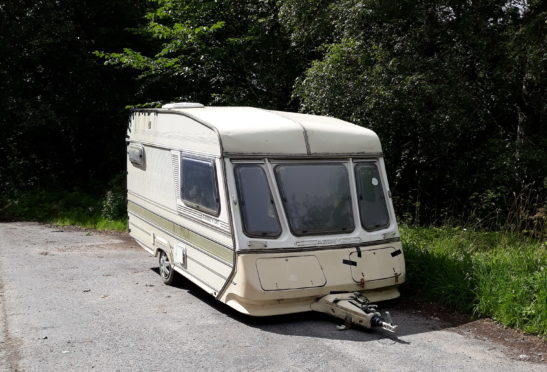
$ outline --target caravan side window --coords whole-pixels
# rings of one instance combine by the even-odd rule
[[[215,165],[213,161],[205,160],[200,160],[188,158],[182,158],[181,167],[182,180],[181,185],[181,197],[186,204],[194,208],[213,215],[218,216],[220,212],[220,206]]]

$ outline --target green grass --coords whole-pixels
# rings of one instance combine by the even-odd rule
[[[460,228],[424,228],[401,226],[401,232],[407,267],[407,280],[403,288],[407,295],[412,295],[445,305],[450,308],[472,314],[477,317],[489,317],[505,325],[517,328],[529,333],[547,336],[547,243],[531,239],[514,233],[499,232],[470,231]]]
[[[37,191],[33,192],[28,192],[15,196],[6,197],[0,201],[0,217],[5,220],[27,220],[43,222],[63,226],[67,225],[100,230],[104,230],[127,231],[127,217],[121,217],[109,218],[105,216],[104,199],[81,191]]]

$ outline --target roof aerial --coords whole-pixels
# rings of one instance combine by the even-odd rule
[[[205,106],[204,105],[200,103],[186,102],[177,102],[175,103],[171,103],[163,105],[162,104],[162,108],[167,109],[174,109],[193,108],[202,108]]]

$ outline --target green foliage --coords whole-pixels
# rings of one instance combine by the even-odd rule
[[[231,0],[221,1],[174,0],[151,0],[146,15],[146,24],[134,31],[149,40],[150,50],[134,50],[126,47],[122,52],[97,51],[95,54],[103,59],[107,65],[121,66],[139,71],[141,90],[156,100],[163,101],[196,101],[206,104],[251,105],[275,108],[287,107],[293,81],[302,68],[302,62],[292,53],[288,37],[279,24],[277,17],[278,7],[274,0],[257,0],[245,2]]]
[[[507,222],[499,216],[508,213],[524,190],[533,189],[537,197],[526,212],[528,218],[545,205],[544,179],[547,172],[547,140],[544,126],[547,112],[547,11],[543,2],[536,1],[520,6],[498,0],[467,2],[427,0],[379,1],[338,0],[328,2],[328,17],[321,13],[317,22],[311,22],[301,9],[309,6],[309,0],[290,0],[283,5],[281,14],[296,44],[305,49],[303,38],[307,31],[321,39],[322,45],[309,43],[309,52],[323,50],[322,54],[298,80],[294,92],[302,111],[339,117],[375,130],[382,141],[397,209],[411,223],[436,223],[455,219],[481,221],[483,226],[499,228]],[[316,30],[333,30],[330,34]]]
[[[404,289],[407,295],[415,295],[479,317],[490,317],[505,325],[515,327],[534,334],[547,336],[547,244],[514,233],[500,232],[471,231],[460,228],[422,228],[403,226],[401,230],[407,268],[407,279]]]
[[[0,6],[0,79],[1,83],[0,96],[0,127],[2,131],[0,143],[0,192],[12,192],[24,189],[80,186],[92,189],[95,185],[105,183],[125,166],[124,136],[128,113],[124,110],[136,90],[133,73],[111,69],[99,64],[91,52],[99,47],[106,49],[137,45],[124,29],[136,25],[144,1],[114,0],[50,1],[6,0]]]
[[[547,148],[545,125],[547,110],[547,11],[544,0],[518,4],[500,0],[473,2],[442,0],[363,1],[357,0],[268,0],[236,1],[190,0],[38,1],[7,1],[0,8],[0,79],[2,86],[0,93],[2,140],[0,144],[0,191],[16,192],[24,189],[77,187],[94,192],[124,170],[124,136],[128,107],[157,107],[168,101],[197,101],[205,104],[248,105],[278,109],[294,109],[339,117],[375,130],[382,141],[396,208],[406,222],[418,224],[464,222],[485,227],[526,231],[541,238],[545,231]]]
[[[120,176],[118,176],[110,182],[110,186],[106,192],[102,200],[101,217],[111,220],[127,219],[127,194],[126,179]]]
[[[279,2],[279,17],[283,25],[290,33],[292,42],[296,50],[302,53],[304,58],[308,60],[313,60],[321,55],[313,53],[318,52],[322,45],[332,39],[334,29],[332,21],[337,14],[333,6],[334,1],[328,0],[285,0]]]
[[[121,196],[109,189],[103,198],[78,190],[70,191],[56,190],[52,191],[32,190],[0,198],[0,218],[10,220],[29,220],[50,223],[63,226],[68,225],[101,230],[108,230],[127,231],[127,217],[125,205],[121,211],[120,202]],[[110,194],[115,195],[112,201]]]

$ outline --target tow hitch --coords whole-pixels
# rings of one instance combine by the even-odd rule
[[[311,305],[313,310],[329,314],[344,320],[344,324],[337,327],[340,330],[348,329],[353,324],[369,328],[381,328],[393,333],[397,330],[398,326],[393,324],[390,314],[386,310],[384,318],[379,311],[378,313],[377,305],[371,304],[368,299],[359,292],[350,293],[345,292],[327,295],[319,299]]]

